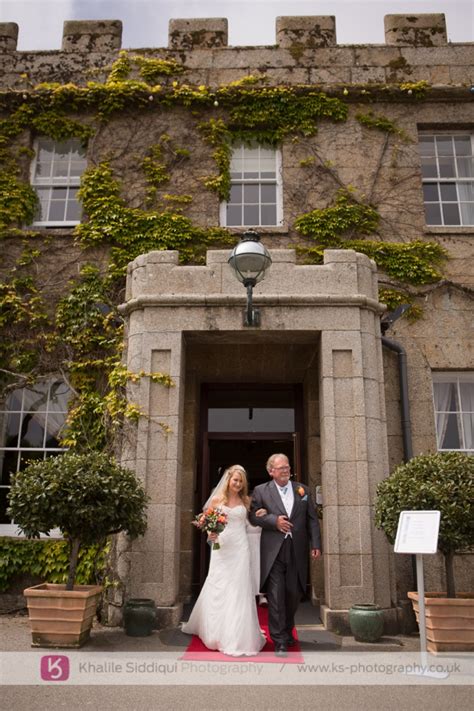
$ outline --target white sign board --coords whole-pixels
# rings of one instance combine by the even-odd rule
[[[396,553],[417,554],[435,554],[437,550],[438,537],[440,521],[440,511],[434,511],[423,510],[419,511],[402,511],[400,514],[394,550]]]

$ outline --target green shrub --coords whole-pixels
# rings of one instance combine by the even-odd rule
[[[469,549],[474,546],[474,457],[460,452],[445,452],[436,454],[420,455],[397,467],[392,474],[378,485],[375,509],[375,525],[384,531],[392,544],[395,540],[400,512],[404,510],[439,510],[441,514],[438,544],[439,550],[444,554],[448,597],[455,597],[454,572],[453,559],[455,554]]]

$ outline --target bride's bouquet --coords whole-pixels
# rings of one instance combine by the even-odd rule
[[[221,533],[224,529],[227,523],[227,515],[218,507],[216,508],[209,508],[196,516],[192,523],[194,525],[202,531],[206,533]],[[216,540],[213,544],[212,549],[216,550],[220,548],[220,545]]]

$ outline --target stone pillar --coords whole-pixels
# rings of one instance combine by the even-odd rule
[[[179,561],[180,555],[182,446],[184,415],[184,345],[181,331],[176,331],[173,322],[173,311],[169,308],[158,321],[151,317],[150,310],[145,308],[132,311],[129,322],[127,365],[132,372],[160,373],[171,376],[172,384],[170,388],[145,376],[129,388],[128,399],[137,404],[146,416],[139,419],[134,468],[144,483],[150,499],[148,507],[148,527],[144,538],[133,543],[130,556],[129,596],[152,598],[157,606],[157,626],[161,628],[177,625],[181,619],[182,605],[177,602],[179,590]],[[163,282],[170,269],[178,263],[178,252],[155,252],[135,261],[128,292],[130,299],[136,294],[153,291],[158,283]]]
[[[440,13],[438,14],[398,15],[387,15],[384,17],[385,39],[386,44],[391,45],[408,45],[426,47],[442,46],[447,44],[447,35],[445,15]]]
[[[276,36],[277,44],[283,48],[292,49],[301,48],[301,50],[332,46],[336,46],[336,28],[334,16],[282,16],[276,18]]]
[[[180,49],[191,50],[195,48],[211,48],[226,47],[228,44],[228,23],[226,18],[200,18],[196,19],[171,19],[169,23],[169,40],[168,45],[170,49]]]
[[[0,23],[0,51],[16,51],[17,47],[18,34],[19,30],[17,23]]]
[[[96,20],[92,21],[80,20],[64,21],[63,31],[62,50],[74,52],[104,52],[121,48],[122,32],[122,22],[119,20]]]
[[[388,462],[379,318],[372,310],[360,309],[358,315],[354,315],[354,330],[338,330],[336,317],[333,327],[321,332],[320,385],[321,456],[324,510],[323,521],[324,530],[325,604],[322,610],[323,621],[328,629],[347,630],[347,610],[355,603],[376,603],[385,609],[388,620],[396,624],[396,612],[391,610],[392,599],[389,549],[383,533],[375,529],[373,523],[373,503],[377,483],[388,474]],[[353,260],[354,256],[347,252],[332,252],[333,257],[338,263],[339,270],[348,266],[339,262]],[[357,271],[368,284],[370,276],[360,260]],[[371,293],[368,289],[359,283],[359,292]]]

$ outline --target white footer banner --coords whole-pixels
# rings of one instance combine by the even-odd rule
[[[318,652],[304,653],[304,662],[291,662],[291,656],[278,662],[262,661],[245,661],[244,657],[230,657],[225,661],[191,660],[182,658],[183,652],[116,653],[79,651],[67,652],[62,650],[42,651],[33,650],[29,652],[0,652],[0,683],[4,685],[236,685],[382,685],[469,685],[474,683],[474,653],[464,653],[441,655],[423,655],[413,652]]]

